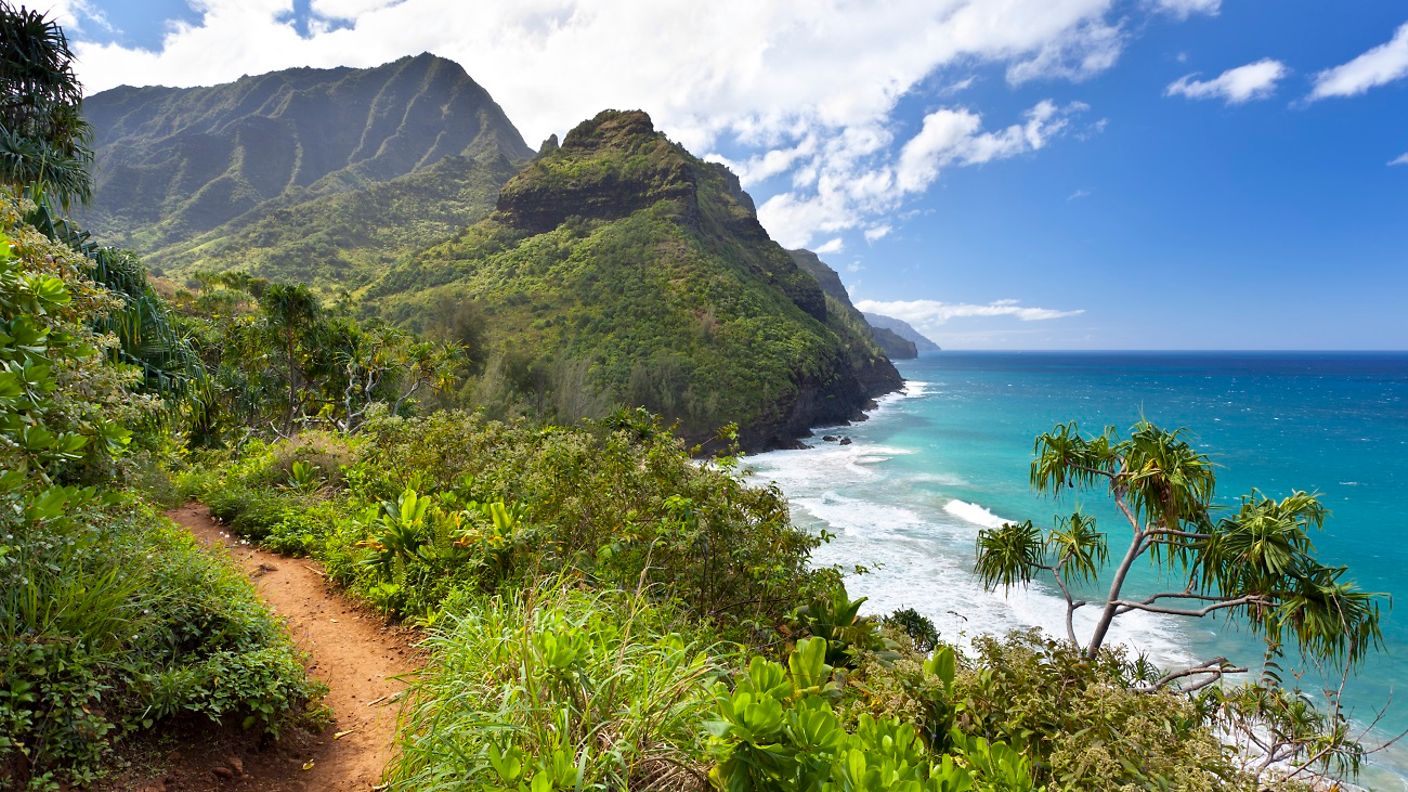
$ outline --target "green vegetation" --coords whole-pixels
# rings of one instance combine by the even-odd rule
[[[462,789],[467,781],[482,789],[594,789],[689,788],[706,737],[700,726],[710,710],[706,684],[720,672],[699,635],[680,634],[690,624],[683,614],[617,590],[592,591],[565,580],[490,597],[459,596],[448,606],[444,622],[429,641],[435,656],[423,673],[402,736],[402,755],[389,774],[390,789],[412,791]]]
[[[839,315],[859,338],[869,338],[884,355],[893,360],[917,358],[915,343],[900,336],[890,330],[872,325],[862,313],[851,304],[849,295],[836,271],[822,260],[812,251],[801,249],[787,251],[798,267],[815,278],[828,300],[828,313]]]
[[[492,98],[455,63],[426,54],[370,69],[291,69],[206,88],[119,88],[87,98],[83,112],[93,126],[100,167],[95,172],[93,202],[83,210],[83,221],[106,239],[139,250],[154,268],[177,275],[237,270],[267,278],[305,283],[325,293],[353,290],[371,280],[397,258],[444,239],[490,211],[499,188],[532,153]]]
[[[309,434],[272,444],[250,443],[232,465],[195,464],[181,484],[241,533],[285,549],[296,548],[323,560],[331,576],[393,614],[435,622],[445,598],[460,588],[487,594],[505,585],[525,586],[542,574],[571,568],[606,589],[648,586],[649,592],[737,640],[763,640],[807,592],[828,590],[835,576],[806,570],[807,554],[818,541],[792,528],[780,492],[743,486],[726,465],[693,463],[676,438],[642,413],[623,413],[579,429],[536,427],[523,421],[504,423],[457,411],[441,411],[421,418],[372,420],[351,441],[327,434]],[[297,485],[296,463],[305,462],[303,480],[322,483]]]
[[[644,113],[608,111],[572,130],[559,148],[544,152],[504,186],[496,213],[454,238],[398,265],[369,289],[368,298],[384,318],[429,332],[446,305],[471,305],[484,324],[486,381],[480,403],[492,403],[492,391],[539,393],[539,419],[567,421],[602,415],[611,404],[639,405],[679,422],[681,433],[695,441],[707,441],[724,423],[738,423],[745,448],[789,443],[817,421],[852,419],[870,397],[898,386],[899,377],[860,323],[830,305],[817,285],[759,226],[750,200],[726,169],[700,161],[655,131]]]
[[[271,283],[246,276],[229,274],[204,278],[194,291],[164,285],[173,323],[199,363],[202,379],[200,420],[189,423],[187,439],[194,445],[209,446],[238,441],[251,433],[275,430],[286,435],[297,429],[327,428],[348,432],[356,430],[375,410],[402,412],[419,399],[434,402],[449,396],[467,366],[458,345],[429,342],[378,321],[358,322],[343,304],[324,305],[304,286]]]
[[[14,6],[7,0],[0,2],[0,183],[10,188],[16,198],[48,192],[67,208],[73,200],[86,200],[93,188],[89,170],[93,155],[89,146],[90,128],[80,115],[82,92],[72,66],[72,55],[62,28],[42,12]]]
[[[122,484],[139,477],[130,450],[160,443],[162,402],[134,391],[143,384],[142,370],[103,352],[120,349],[101,329],[123,300],[89,277],[91,260],[24,225],[9,205],[0,216],[0,485],[0,782],[10,787],[43,789],[88,780],[100,772],[116,740],[183,714],[273,731],[314,694],[288,638],[258,602],[250,584],[226,563],[197,548],[189,535],[175,529]]]
[[[300,194],[276,200],[211,230],[188,239],[179,238],[147,256],[152,265],[173,276],[237,271],[277,281],[303,282],[323,293],[354,292],[372,281],[399,259],[444,240],[491,211],[499,189],[516,171],[515,161],[499,156],[475,160],[456,155],[390,181],[370,183],[349,191],[311,197]]]
[[[1187,442],[1183,431],[1167,431],[1142,420],[1122,439],[1112,426],[1094,437],[1083,436],[1073,422],[1037,437],[1030,476],[1034,489],[1056,495],[1066,488],[1105,489],[1130,527],[1131,541],[1108,580],[1108,595],[1081,600],[1078,586],[1098,583],[1109,558],[1107,535],[1096,530],[1095,519],[1079,511],[1057,518],[1057,527],[1043,531],[1028,521],[979,532],[976,570],[988,587],[1025,585],[1038,575],[1048,573],[1067,603],[1066,628],[1068,644],[1079,645],[1072,618],[1076,610],[1092,603],[1101,612],[1083,650],[1088,661],[1099,659],[1112,622],[1121,615],[1134,611],[1200,619],[1216,613],[1237,618],[1265,640],[1267,660],[1281,657],[1287,638],[1309,660],[1342,663],[1345,673],[1383,643],[1379,625],[1381,596],[1364,592],[1343,578],[1348,567],[1329,567],[1316,559],[1309,531],[1322,527],[1327,511],[1315,495],[1299,491],[1279,500],[1251,491],[1232,515],[1214,519],[1215,475],[1211,461]],[[1356,772],[1365,748],[1351,736],[1349,725],[1333,695],[1328,713],[1307,719],[1299,716],[1301,693],[1281,688],[1274,661],[1262,682],[1232,693],[1217,689],[1205,702],[1225,727],[1256,736],[1266,757],[1263,770],[1276,760]],[[1221,657],[1144,679],[1144,686],[1155,690],[1174,685],[1190,692],[1207,688],[1227,674],[1248,671]],[[1176,588],[1135,598],[1124,591],[1128,571],[1142,559],[1163,569]]]
[[[1039,490],[1102,486],[1129,517],[1133,538],[1088,644],[1031,633],[977,640],[965,653],[913,609],[876,618],[846,592],[838,569],[812,567],[811,551],[826,539],[794,528],[780,491],[745,484],[737,446],[775,443],[818,418],[845,417],[895,377],[861,319],[767,239],[735,179],[655,134],[644,114],[607,112],[580,126],[505,186],[494,215],[387,273],[370,291],[386,303],[381,319],[349,299],[327,303],[311,287],[232,272],[149,282],[136,256],[98,246],[44,198],[46,181],[19,181],[0,215],[0,780],[7,788],[62,789],[97,779],[121,738],[191,715],[275,734],[316,695],[288,641],[243,579],[154,512],[175,496],[198,497],[235,532],[278,551],[321,560],[332,583],[422,630],[432,657],[416,680],[386,784],[393,789],[585,790],[671,789],[957,792],[1304,789],[1310,771],[1354,775],[1365,753],[1336,706],[1320,712],[1271,665],[1254,685],[1204,684],[1234,671],[1224,660],[1170,673],[1104,645],[1109,622],[1128,610],[1174,611],[1162,599],[1246,617],[1275,654],[1286,637],[1314,656],[1353,663],[1378,645],[1378,605],[1314,559],[1307,534],[1325,515],[1314,496],[1248,497],[1235,515],[1213,522],[1211,467],[1179,434],[1141,423],[1127,440],[1063,427],[1038,439],[1031,480]],[[1026,522],[981,534],[978,571],[989,585],[1022,585],[1048,572],[1076,610],[1075,586],[1096,581],[1109,557],[1105,537],[1079,512],[1045,532]],[[335,75],[344,90],[419,91],[445,77],[484,107],[456,72],[428,56],[365,72],[296,70],[201,92],[216,113],[262,89],[297,103]],[[286,199],[303,168],[258,170],[241,156],[172,211],[171,225],[130,229],[150,240],[198,220],[213,229],[271,178]],[[402,173],[425,177],[415,146],[324,165],[308,194],[342,195]],[[183,91],[114,91],[103,128],[139,135],[150,108],[181,105]],[[1123,571],[1144,556],[1189,580],[1186,589],[1135,601],[1122,592]],[[343,267],[365,273],[388,251],[424,238],[413,228],[404,236],[367,236],[385,247]],[[653,409],[697,439],[721,426],[718,456],[702,459]],[[38,37],[66,69],[62,37],[39,16]],[[128,160],[102,176],[112,185],[153,164]]]

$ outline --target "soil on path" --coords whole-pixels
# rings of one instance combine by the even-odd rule
[[[333,724],[319,734],[303,732],[288,735],[272,745],[260,746],[257,740],[212,731],[207,740],[196,734],[168,756],[169,766],[159,777],[135,788],[165,792],[218,790],[366,792],[375,788],[392,753],[403,682],[397,678],[421,666],[421,657],[412,647],[414,634],[403,628],[388,627],[382,619],[332,590],[315,561],[272,554],[244,544],[227,533],[202,504],[191,504],[167,513],[209,547],[227,549],[236,563],[251,577],[262,598],[287,624],[295,644],[308,656],[310,673],[329,687],[324,702],[333,712]]]

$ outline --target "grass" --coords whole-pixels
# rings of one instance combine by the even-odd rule
[[[702,636],[687,632],[689,622],[637,593],[589,590],[569,576],[485,597],[455,596],[427,642],[434,656],[412,687],[414,703],[404,715],[399,755],[387,774],[389,790],[511,789],[664,789],[703,788],[703,778],[697,770],[704,752],[704,735],[699,726],[712,703],[708,685],[720,671]]]

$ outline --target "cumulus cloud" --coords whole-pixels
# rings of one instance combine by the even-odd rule
[[[981,115],[967,108],[942,108],[926,115],[918,132],[901,145],[897,154],[891,152],[889,134],[877,129],[863,134],[846,134],[831,142],[826,152],[812,163],[816,176],[814,184],[772,196],[759,207],[759,218],[778,241],[788,247],[807,246],[813,237],[858,228],[889,228],[873,219],[894,212],[908,196],[923,192],[937,180],[944,168],[978,165],[1039,150],[1068,129],[1074,116],[1089,108],[1079,101],[1062,106],[1045,99],[1027,111],[1022,122],[994,130],[984,130]]]
[[[1155,7],[1180,19],[1186,19],[1195,14],[1215,15],[1219,13],[1222,0],[1154,0]]]
[[[78,39],[78,72],[89,93],[122,84],[206,85],[292,66],[372,66],[425,50],[455,60],[494,96],[531,145],[609,107],[645,109],[665,133],[697,153],[724,152],[748,185],[791,183],[765,222],[787,218],[787,227],[767,226],[798,244],[876,221],[855,214],[896,183],[889,151],[896,142],[894,114],[898,101],[928,78],[987,64],[1005,68],[1009,82],[1085,78],[1113,66],[1125,43],[1117,0],[904,0],[875,4],[845,0],[821,5],[805,0],[700,4],[691,0],[526,0],[522,2],[456,2],[452,0],[312,0],[304,36],[293,20],[294,0],[189,0],[198,22],[171,21],[156,51]],[[921,181],[933,154],[915,150],[909,177]],[[1012,149],[1014,139],[993,137],[967,141],[995,145],[994,157]],[[67,0],[75,8],[88,0]]]
[[[1240,104],[1251,100],[1269,97],[1275,90],[1276,84],[1290,72],[1283,62],[1267,58],[1225,71],[1213,79],[1201,81],[1195,79],[1196,74],[1185,75],[1167,86],[1165,96],[1181,95],[1191,99],[1221,98],[1228,104]]]
[[[997,300],[987,304],[951,303],[933,300],[907,300],[883,301],[866,299],[855,302],[856,307],[862,311],[878,313],[904,320],[922,331],[933,331],[953,319],[981,317],[1012,317],[1027,322],[1052,320],[1084,314],[1084,309],[1067,310],[1022,306],[1019,301],[1010,299]]]
[[[1319,72],[1315,77],[1310,99],[1314,100],[1332,97],[1345,97],[1361,94],[1371,89],[1403,78],[1408,75],[1408,23],[1404,23],[1396,31],[1391,40],[1365,52],[1344,64]]]
[[[814,252],[818,254],[828,254],[841,252],[844,248],[843,240],[839,237],[835,237],[820,245],[815,248]]]
[[[1395,158],[1387,163],[1391,166],[1408,165],[1408,153],[1404,153]]]

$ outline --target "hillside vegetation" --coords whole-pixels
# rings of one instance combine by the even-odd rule
[[[368,69],[291,69],[206,88],[121,87],[87,99],[83,111],[96,133],[95,199],[81,212],[84,223],[106,240],[142,251],[154,267],[177,272],[241,270],[262,276],[298,280],[326,289],[352,289],[373,277],[396,257],[445,238],[490,210],[498,189],[532,153],[492,98],[453,62],[427,54]]]
[[[799,268],[813,276],[829,299],[835,302],[840,310],[847,316],[851,323],[864,328],[874,342],[889,359],[911,359],[918,356],[913,342],[884,327],[878,326],[868,320],[867,316],[853,306],[848,293],[837,272],[810,250],[799,249],[788,251]]]
[[[607,111],[573,129],[557,149],[545,151],[503,187],[494,213],[451,240],[401,262],[367,291],[368,304],[393,321],[427,329],[447,305],[472,305],[485,321],[487,342],[498,366],[555,383],[549,391],[563,397],[642,406],[679,421],[687,438],[706,439],[724,423],[737,423],[745,447],[785,445],[815,424],[856,419],[871,397],[898,387],[900,378],[859,319],[828,296],[759,225],[752,201],[725,167],[700,161],[656,131],[645,113]]]

